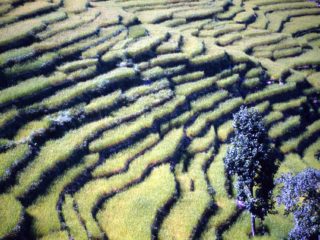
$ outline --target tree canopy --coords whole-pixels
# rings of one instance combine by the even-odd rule
[[[283,184],[281,188],[281,192],[277,198],[277,202],[284,205],[285,207],[286,214],[293,213],[295,224],[294,228],[289,232],[289,239],[295,239],[304,240],[317,239],[320,234],[320,170],[309,168],[294,176],[290,173],[281,176],[276,182],[279,184]]]
[[[227,172],[230,176],[236,176],[237,182],[236,181],[237,198],[252,215],[252,233],[254,236],[254,220],[256,216],[263,219],[273,207],[272,192],[274,185],[273,178],[275,170],[275,166],[273,152],[264,123],[261,115],[255,110],[251,108],[242,107],[233,117],[233,124],[235,135],[231,140],[231,144],[228,150],[224,161]]]

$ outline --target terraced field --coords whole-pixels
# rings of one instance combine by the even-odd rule
[[[236,207],[232,180],[225,173],[223,161],[230,138],[233,134],[232,115],[243,105],[253,107],[263,114],[271,138],[278,152],[278,176],[285,172],[297,172],[309,167],[320,169],[320,13],[319,2],[292,0],[112,0],[107,1],[89,0],[2,0],[0,6],[0,239],[75,239],[129,239],[138,240],[151,239],[178,240],[191,239],[249,239],[249,215]],[[284,239],[293,225],[292,219],[282,216],[283,209],[277,208],[278,213],[267,217],[264,223],[267,233],[253,239]]]

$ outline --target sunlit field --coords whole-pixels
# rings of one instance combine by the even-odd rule
[[[297,173],[309,167],[320,170],[320,1],[286,0],[6,0],[0,1],[0,239],[9,240],[86,240],[148,240],[180,240],[197,239],[206,240],[287,239],[288,233],[294,224],[292,216],[284,216],[282,207],[275,205],[275,214],[269,214],[263,222],[256,221],[257,227],[266,230],[250,238],[250,214],[236,206],[235,180],[226,174],[224,159],[233,134],[232,116],[243,106],[252,107],[262,115],[272,144],[276,150],[277,171],[275,179],[287,172]],[[280,190],[275,186],[274,195]]]

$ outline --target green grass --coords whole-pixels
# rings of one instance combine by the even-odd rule
[[[223,46],[225,46],[230,45],[239,40],[241,40],[241,34],[240,34],[236,32],[230,32],[232,33],[225,34],[222,36],[218,38],[218,43]]]
[[[211,1],[207,0],[136,0],[98,1],[80,0],[76,3],[70,0],[2,0],[0,6],[0,65],[2,81],[0,88],[0,150],[0,182],[9,184],[0,197],[0,213],[0,239],[3,231],[10,239],[23,238],[24,230],[36,239],[146,239],[201,239],[205,240],[222,239],[249,239],[250,223],[248,213],[244,211],[235,221],[231,221],[236,213],[235,189],[227,183],[223,159],[227,150],[227,143],[233,132],[231,116],[244,104],[260,112],[278,151],[284,154],[275,177],[287,172],[296,173],[308,167],[319,168],[319,121],[316,116],[320,111],[317,103],[320,85],[318,79],[320,35],[316,30],[320,11],[314,2],[299,2],[292,0]],[[292,216],[285,217],[282,209],[277,207],[278,214],[267,216],[264,223],[269,233],[250,239],[285,239],[293,224]],[[2,195],[9,196],[13,204],[21,202],[28,221],[21,233],[17,223],[19,210],[2,201]],[[309,107],[312,120],[300,125],[305,120],[302,113]],[[159,229],[152,229],[152,223],[156,222],[155,216],[160,217]],[[169,199],[173,202],[169,209],[161,209]],[[221,232],[222,225],[229,227]],[[151,236],[152,231],[157,232],[157,236]],[[234,196],[228,196],[230,190]]]
[[[289,109],[296,109],[300,107],[301,107],[302,104],[306,103],[307,99],[306,97],[299,97],[299,98],[287,101],[288,102],[284,102],[273,104],[272,107],[274,111],[285,111]]]
[[[0,129],[2,128],[12,121],[18,117],[19,113],[19,111],[15,108],[11,108],[13,109],[10,109],[6,111],[0,115]]]
[[[157,106],[166,102],[171,98],[173,97],[173,93],[172,90],[168,89],[164,89],[157,92],[146,95],[139,98],[134,102],[131,104],[120,108],[111,113],[111,116],[116,118],[119,119],[125,120],[131,118],[136,117],[142,114],[147,111],[152,110],[152,108]]]
[[[220,11],[222,10],[220,9],[198,9],[196,10],[190,10],[178,12],[173,14],[173,17],[176,18],[184,18],[188,20],[189,19],[200,17],[207,17],[211,16]]]
[[[236,205],[234,200],[229,198],[227,192],[225,188],[225,180],[226,182],[225,173],[223,159],[226,153],[227,149],[227,145],[222,145],[219,149],[218,153],[215,157],[208,170],[208,175],[209,181],[215,192],[214,201],[218,207],[217,211],[214,215],[210,217],[204,232],[202,234],[202,239],[211,239],[215,236],[217,228],[226,222],[236,210]]]
[[[318,120],[307,126],[306,130],[300,135],[298,137],[292,138],[281,144],[280,149],[283,153],[287,153],[295,150],[302,141],[307,139],[311,136],[319,131],[320,131],[320,120]]]
[[[151,239],[151,227],[158,209],[162,207],[173,195],[175,191],[175,186],[174,177],[169,168],[168,164],[156,168],[152,171],[151,175],[141,183],[116,196],[105,203],[101,211],[98,213],[97,218],[102,228],[108,235],[111,239]]]
[[[179,46],[182,39],[182,36],[179,34],[171,34],[171,36],[169,40],[165,42],[164,42],[159,46],[157,47],[156,52],[158,54],[165,54],[174,52],[178,52],[179,50]]]
[[[88,231],[92,236],[98,238],[102,236],[96,222],[94,220],[91,213],[92,209],[98,200],[104,195],[122,188],[133,181],[140,179],[146,168],[167,161],[176,151],[180,144],[183,134],[182,128],[171,130],[157,145],[137,158],[129,165],[129,169],[125,172],[114,176],[108,179],[101,178],[90,182],[82,187],[80,191],[76,193],[75,198],[79,205],[80,214],[84,221]]]
[[[93,113],[98,112],[104,109],[107,109],[118,103],[122,98],[122,95],[121,90],[116,90],[116,91],[101,97],[93,99],[91,102],[84,107],[84,111],[87,113]]]
[[[142,85],[135,87],[133,87],[129,89],[125,92],[123,94],[126,99],[130,101],[133,101],[140,97],[144,95],[149,94],[153,92],[159,91],[159,90],[168,88],[170,84],[168,80],[166,78],[153,82],[152,84],[148,85]]]
[[[191,154],[196,154],[194,153],[202,152],[207,150],[215,143],[216,139],[216,135],[214,127],[211,127],[203,137],[197,137],[193,139],[188,148],[188,152]]]
[[[88,67],[97,65],[98,61],[97,59],[83,59],[85,60],[80,60],[66,63],[61,66],[60,65],[57,69],[65,73],[69,73],[80,69],[86,68]]]
[[[146,150],[148,148],[152,146],[160,140],[159,135],[157,134],[150,134],[144,139],[136,143],[122,151],[118,153],[114,154],[107,159],[105,161],[102,165],[99,166],[93,171],[92,175],[95,177],[101,177],[123,170],[128,163],[135,158],[142,152]]]
[[[189,56],[192,57],[194,57],[203,53],[204,49],[204,43],[200,40],[197,38],[189,36],[185,36],[183,37],[183,41],[182,52],[183,52]]]
[[[212,86],[216,81],[216,78],[214,77],[209,77],[198,81],[182,84],[180,84],[175,87],[176,91],[175,91],[177,95],[180,95],[187,96],[205,89]]]
[[[320,73],[316,72],[318,73],[314,73],[308,76],[308,78],[307,78],[309,83],[312,84],[313,87],[317,89],[320,89],[320,83],[319,79],[320,77]]]
[[[193,72],[183,75],[179,75],[172,78],[172,81],[177,84],[185,83],[186,82],[198,80],[204,77],[204,75],[205,75],[203,71],[199,71],[197,72]]]
[[[288,153],[290,154],[285,154],[284,159],[279,168],[276,174],[276,178],[278,178],[283,174],[291,172],[295,173],[295,174],[303,170],[309,166],[301,159],[301,158],[298,154]]]
[[[73,238],[79,240],[84,240],[88,239],[86,232],[83,225],[82,224],[79,217],[78,217],[77,213],[74,208],[74,200],[70,195],[66,195],[65,197],[65,201],[62,207],[62,211],[66,224],[70,230],[70,233]]]
[[[100,131],[109,125],[111,122],[110,118],[107,118],[85,125],[78,129],[67,132],[64,136],[59,139],[55,140],[47,141],[45,145],[41,149],[37,157],[26,167],[24,171],[20,173],[17,179],[17,184],[9,190],[16,196],[22,196],[29,190],[36,186],[41,179],[43,173],[55,167],[56,164],[67,161],[69,157],[73,154],[73,152],[82,147],[89,138],[96,132]],[[61,149],[57,153],[56,149]]]
[[[245,88],[252,89],[258,87],[261,83],[260,79],[258,78],[251,78],[247,79],[240,85]]]
[[[167,54],[159,55],[157,57],[150,60],[151,67],[152,66],[165,66],[173,63],[178,64],[178,63],[186,61],[188,59],[187,56],[183,53],[171,53]]]
[[[78,4],[73,4],[75,3],[71,0],[64,0],[64,7],[65,7],[67,12],[72,13],[79,13],[85,11],[86,11],[88,3],[88,0],[81,0],[76,3]]]
[[[263,113],[268,110],[270,106],[270,102],[269,101],[265,101],[261,103],[254,106],[254,109],[261,113]]]
[[[44,117],[44,118],[40,120],[36,120],[29,122],[20,128],[17,132],[14,138],[14,140],[19,142],[20,141],[30,140],[32,136],[39,134],[40,134],[51,127],[52,123],[50,117]]]
[[[43,12],[50,10],[52,10],[57,7],[57,5],[53,3],[42,1],[38,1],[36,2],[28,2],[20,6],[15,8],[6,15],[7,16],[9,17],[13,17],[18,20],[19,19],[25,17],[31,16],[33,15],[40,14]]]
[[[267,125],[268,125],[283,118],[284,116],[282,112],[276,111],[271,111],[269,114],[264,117],[264,120]]]
[[[206,110],[208,110],[213,107],[216,103],[228,97],[228,92],[225,90],[219,90],[219,91],[205,95],[191,102],[191,107],[193,111],[198,112]]]
[[[0,33],[2,37],[0,41],[0,47],[3,47],[9,44],[11,44],[27,38],[31,36],[35,33],[44,29],[45,29],[45,23],[44,25],[41,21],[34,19],[30,19],[32,20],[21,21],[10,25],[3,28],[1,28]]]
[[[212,199],[207,191],[207,186],[202,168],[205,162],[209,160],[211,156],[211,152],[197,154],[192,158],[189,171],[184,173],[179,169],[174,169],[181,189],[181,195],[176,203],[170,211],[170,215],[165,219],[159,233],[159,239],[189,239],[192,235],[195,227]],[[193,181],[194,186],[194,190],[190,189],[190,182]]]
[[[209,37],[207,36],[214,37],[218,37],[225,34],[233,32],[237,32],[245,29],[246,28],[245,25],[241,24],[237,24],[236,23],[232,24],[229,24],[223,27],[220,27],[216,29],[212,30],[205,30],[200,32],[199,36],[204,37]]]
[[[69,240],[68,232],[66,231],[56,231],[58,232],[54,232],[45,236],[40,239],[43,240],[53,240],[57,239],[64,240]]]
[[[162,39],[159,37],[147,37],[148,36],[138,39],[138,41],[129,46],[126,50],[129,56],[134,57],[136,57],[149,51],[150,51],[161,43]]]
[[[0,196],[0,223],[1,221],[0,230],[0,237],[3,238],[11,236],[15,237],[15,236],[14,232],[19,230],[19,224],[23,217],[23,207],[19,201],[15,199],[13,195],[7,194],[3,194],[1,195]]]
[[[260,67],[256,67],[258,68],[253,68],[246,72],[246,73],[245,77],[248,78],[254,78],[258,77],[263,73],[263,69]]]
[[[197,66],[206,64],[211,63],[212,63],[221,59],[226,56],[224,50],[220,49],[216,49],[215,51],[211,52],[207,53],[209,54],[200,55],[193,57],[190,61],[192,65]]]
[[[298,56],[294,57],[287,58],[278,60],[279,63],[284,64],[291,68],[296,68],[300,66],[309,65],[318,65],[320,64],[320,60],[318,58],[320,51],[319,49],[314,49],[313,51],[309,51]]]
[[[304,150],[303,155],[303,159],[306,164],[308,164],[308,166],[318,169],[319,169],[320,165],[319,163],[319,159],[316,158],[316,154],[319,154],[320,150],[320,140],[318,137],[318,139]]]
[[[9,177],[11,173],[12,167],[16,166],[22,160],[29,154],[31,149],[30,148],[28,144],[20,144],[15,147],[5,152],[1,153],[0,154],[0,180],[4,180],[8,177]]]
[[[161,78],[165,75],[164,70],[164,69],[159,66],[158,66],[151,68],[145,71],[144,71],[141,73],[143,80],[150,81],[148,80],[153,80]]]
[[[282,136],[287,133],[294,128],[299,126],[301,122],[301,117],[299,116],[291,116],[283,121],[276,124],[271,127],[268,133],[271,138],[274,139],[278,138]]]
[[[91,91],[95,91],[113,83],[121,82],[127,80],[134,78],[136,73],[132,68],[122,67],[124,68],[118,68],[109,72],[105,74],[100,75],[91,80],[88,80],[84,82],[81,82],[72,87],[66,88],[58,92],[50,97],[45,99],[40,103],[34,105],[29,108],[42,108],[53,109],[62,106],[72,100],[78,98]]]
[[[34,56],[36,54],[37,50],[32,46],[27,46],[29,47],[25,47],[15,48],[11,50],[6,51],[0,54],[0,66],[3,67],[10,62],[18,62],[16,61],[27,59]]]
[[[168,124],[170,127],[170,129],[174,128],[178,128],[185,124],[194,114],[194,112],[192,111],[188,111],[176,117],[171,120],[170,121]]]
[[[53,52],[52,53],[48,52],[50,53],[46,53],[34,60],[31,60],[25,63],[18,63],[9,68],[4,69],[4,73],[7,77],[11,77],[11,78],[19,76],[30,72],[34,72],[38,71],[43,68],[54,64],[59,60],[59,56],[57,53]]]
[[[198,118],[196,119],[194,123],[187,128],[186,132],[189,137],[194,137],[198,135],[201,131],[203,129],[204,129],[207,124],[212,122],[218,119],[226,114],[230,113],[236,109],[243,103],[243,99],[239,97],[240,98],[236,98],[230,99],[222,103],[214,110],[200,114]]]
[[[32,225],[32,229],[34,233],[38,238],[42,236],[48,235],[53,232],[60,230],[60,222],[58,212],[57,213],[56,208],[60,195],[61,191],[68,185],[74,181],[85,169],[95,164],[99,159],[98,153],[93,155],[88,155],[78,164],[64,173],[64,174],[56,179],[53,183],[49,185],[46,193],[38,197],[34,203],[27,208],[27,213],[33,218]],[[45,212],[47,214],[42,214]]]
[[[144,27],[140,26],[133,26],[129,28],[128,33],[129,38],[133,38],[134,39],[145,36],[147,33],[146,29]]]
[[[127,30],[121,26],[115,26],[113,27],[109,27],[111,28],[108,33],[106,37],[108,38],[108,40],[95,46],[90,47],[89,49],[83,52],[82,53],[82,57],[87,58],[92,58],[96,57],[101,56],[107,52],[109,50],[118,42],[122,40],[124,40],[127,35]],[[117,34],[115,34],[119,32],[121,33]]]
[[[296,84],[294,83],[288,83],[284,85],[282,85],[274,84],[267,87],[262,90],[250,94],[246,96],[245,102],[248,103],[252,103],[263,100],[268,99],[272,97],[277,95],[282,94],[295,90],[296,86]]]
[[[319,21],[320,17],[316,15],[317,16],[305,16],[295,17],[294,20],[292,20],[289,22],[285,24],[283,31],[287,33],[294,34],[311,29],[318,27],[319,27]],[[302,24],[297,24],[297,22],[301,23]]]
[[[275,50],[273,53],[273,58],[276,59],[291,57],[297,56],[298,55],[302,53],[302,48],[300,47],[297,47],[288,49]]]
[[[230,87],[240,81],[240,78],[238,74],[235,74],[231,76],[226,78],[227,79],[222,79],[217,81],[217,86],[220,88],[226,88]]]
[[[240,23],[248,23],[254,20],[255,20],[255,12],[252,10],[246,10],[245,12],[241,12],[236,15],[234,19],[235,22]]]
[[[227,140],[231,133],[233,133],[234,129],[233,130],[232,120],[228,120],[230,121],[227,121],[218,127],[217,134],[218,138],[223,142],[225,142]]]
[[[102,150],[116,145],[122,142],[128,138],[140,132],[144,129],[151,128],[155,120],[169,114],[175,110],[177,106],[178,106],[184,102],[184,98],[176,98],[176,99],[165,104],[161,107],[154,108],[150,114],[144,115],[141,116],[134,121],[119,125],[115,128],[105,132],[102,137],[90,143],[89,148],[91,152],[97,152]]]

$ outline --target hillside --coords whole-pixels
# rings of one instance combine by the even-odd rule
[[[87,239],[133,240],[156,239],[170,240],[199,239],[249,239],[250,227],[249,214],[236,208],[233,180],[226,176],[223,163],[229,141],[233,134],[232,115],[243,105],[256,108],[264,117],[269,136],[277,150],[278,176],[288,171],[296,173],[308,167],[320,169],[320,3],[316,1],[287,0],[76,0],[1,0],[0,8],[0,239],[82,240]],[[267,234],[250,239],[285,239],[293,224],[292,219],[283,215],[283,209],[277,208],[278,213],[268,216],[264,223]]]

